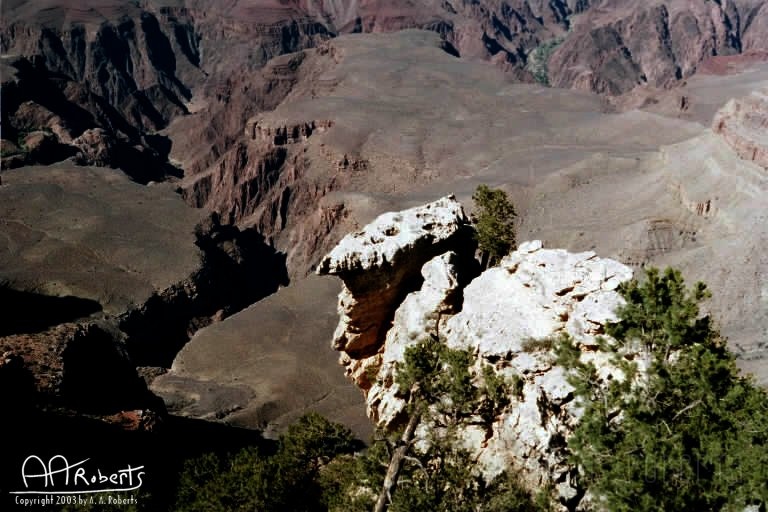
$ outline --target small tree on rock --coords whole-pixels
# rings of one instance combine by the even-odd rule
[[[514,206],[506,193],[499,189],[492,189],[484,184],[480,184],[472,196],[476,209],[473,216],[476,230],[476,239],[482,255],[482,267],[486,269],[490,265],[497,263],[501,258],[516,248],[516,239],[515,220],[517,216]]]
[[[545,510],[546,494],[541,495],[539,504],[522,488],[514,477],[504,474],[489,482],[474,470],[472,458],[460,441],[461,432],[470,422],[485,421],[490,424],[508,402],[511,391],[507,382],[488,365],[483,367],[482,380],[470,370],[475,364],[475,356],[467,350],[450,349],[438,335],[431,335],[405,350],[404,361],[399,367],[396,381],[401,390],[408,390],[407,425],[380,462],[386,469],[383,479],[370,479],[381,485],[373,512],[497,512],[533,512]],[[416,431],[419,426],[427,426],[427,437],[420,439],[426,447],[416,448]]]
[[[625,376],[599,387],[595,365],[580,362],[580,351],[566,340],[557,349],[560,364],[572,369],[572,382],[585,407],[583,417],[569,441],[574,463],[581,468],[582,483],[601,500],[606,510],[633,512],[672,510],[681,511],[742,511],[748,506],[757,506],[760,511],[768,504],[768,394],[738,372],[734,357],[708,318],[699,314],[699,303],[710,295],[701,282],[688,289],[678,271],[669,269],[663,273],[651,268],[644,282],[631,281],[622,285],[619,291],[627,303],[618,310],[619,322],[607,325],[606,332],[617,341],[617,345],[602,344],[602,348],[612,353],[612,364],[621,369]],[[642,372],[629,355],[638,352],[647,358],[647,368]]]

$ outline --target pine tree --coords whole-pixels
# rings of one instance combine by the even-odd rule
[[[212,453],[187,461],[180,476],[177,498],[173,510],[180,512],[222,512],[264,510],[290,512],[319,512],[328,510],[326,494],[328,489],[319,473],[335,458],[352,453],[356,446],[353,436],[347,428],[329,421],[316,413],[309,413],[302,417],[281,436],[275,454],[264,454],[254,447],[247,447],[234,454],[223,456]]]
[[[504,256],[516,248],[516,238],[515,221],[517,214],[511,201],[503,190],[490,188],[484,184],[480,184],[472,196],[476,209],[474,216],[477,243],[482,255],[482,267],[486,268],[489,264],[495,264]]]
[[[491,422],[508,403],[511,387],[488,366],[483,367],[482,379],[473,376],[471,371],[476,359],[469,351],[449,349],[438,335],[431,335],[405,351],[403,364],[398,368],[397,381],[400,390],[408,390],[407,424],[392,450],[386,452],[384,460],[387,470],[374,508],[374,512],[472,512],[483,511],[530,512],[546,509],[542,505],[534,503],[530,495],[519,486],[515,479],[505,474],[489,482],[473,470],[470,454],[460,446],[459,437],[462,429],[473,416]],[[427,439],[422,438],[422,447],[417,450],[414,433],[418,425],[427,426]]]
[[[627,304],[618,310],[619,321],[607,327],[606,332],[617,340],[617,345],[602,344],[603,349],[613,352],[613,365],[622,369],[626,377],[598,387],[595,366],[579,363],[579,351],[566,339],[558,345],[559,362],[572,369],[572,381],[585,406],[584,414],[569,442],[574,462],[580,467],[584,484],[604,501],[605,508],[612,511],[706,511],[741,510],[748,505],[766,505],[768,501],[768,394],[749,379],[739,375],[734,357],[708,317],[700,315],[699,304],[710,295],[701,282],[687,289],[679,271],[668,269],[663,274],[652,268],[643,283],[633,280],[619,288]],[[651,362],[642,374],[628,355],[639,352]]]

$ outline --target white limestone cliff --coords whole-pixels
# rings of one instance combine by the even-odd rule
[[[515,467],[527,485],[533,489],[549,484],[555,485],[562,502],[571,502],[583,492],[574,482],[576,470],[566,462],[565,442],[578,420],[579,411],[564,369],[554,364],[553,354],[546,344],[533,344],[530,340],[545,340],[567,333],[583,350],[586,358],[593,360],[604,379],[616,372],[608,363],[607,355],[596,351],[596,336],[602,336],[605,323],[616,319],[615,308],[624,302],[615,290],[621,282],[632,279],[631,269],[613,260],[599,258],[592,252],[574,254],[563,250],[544,249],[539,241],[523,243],[519,249],[503,259],[499,266],[489,269],[469,284],[463,291],[464,300],[461,312],[447,320],[442,333],[450,347],[470,350],[477,355],[477,370],[490,363],[498,373],[523,379],[522,391],[490,426],[475,427],[464,435],[476,455],[479,467],[489,477]]]

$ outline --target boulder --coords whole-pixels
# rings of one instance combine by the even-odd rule
[[[70,143],[78,150],[74,160],[81,165],[108,166],[113,164],[113,154],[116,142],[106,131],[100,128],[87,129]]]
[[[67,145],[60,143],[56,135],[49,131],[33,131],[25,136],[23,140],[23,147],[27,155],[28,161],[49,164],[65,158],[73,153],[72,148]]]

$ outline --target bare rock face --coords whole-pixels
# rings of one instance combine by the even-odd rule
[[[517,80],[533,81],[530,64],[554,43],[564,42],[549,63],[549,81],[555,85],[619,95],[643,84],[670,85],[691,74],[705,57],[765,49],[766,5],[756,0],[737,0],[725,3],[679,0],[640,2],[625,0],[542,0],[450,2],[439,0],[397,1],[253,2],[235,1],[225,4],[208,0],[187,0],[171,3],[152,0],[138,4],[92,1],[87,11],[66,0],[25,2],[8,5],[0,22],[0,52],[7,57],[3,77],[3,125],[12,137],[48,126],[65,145],[86,130],[98,128],[127,144],[153,151],[154,175],[136,181],[156,181],[181,174],[178,164],[188,177],[209,169],[221,155],[232,148],[249,117],[272,109],[287,97],[300,77],[295,73],[308,49],[338,35],[361,32],[390,32],[417,27],[440,34],[445,51],[468,59],[489,61]],[[119,154],[108,165],[124,167],[136,153]],[[25,163],[16,156],[5,161],[6,168]],[[166,135],[156,133],[174,123]],[[173,142],[173,162],[167,160]]]
[[[118,123],[118,114],[135,127],[114,126],[127,135],[130,130],[161,129],[171,117],[185,111],[183,103],[190,95],[189,86],[182,81],[198,77],[196,54],[200,53],[194,36],[190,13],[182,11],[143,9],[132,4],[93,5],[89,11],[74,9],[64,1],[45,9],[33,4],[13,6],[5,14],[1,26],[0,50],[4,53],[23,57],[18,64],[25,87],[18,94],[42,105],[47,105],[52,112],[83,121],[92,113],[107,127]],[[96,105],[100,101],[108,103],[115,111]],[[34,76],[45,79],[40,83],[33,82]]]
[[[433,258],[424,265],[421,272],[424,282],[420,290],[409,294],[395,312],[393,326],[387,333],[385,344],[377,355],[360,361],[359,366],[368,377],[375,375],[370,389],[367,393],[368,416],[378,425],[389,425],[394,423],[405,407],[405,402],[399,395],[399,390],[396,381],[396,364],[402,361],[406,348],[423,339],[426,333],[438,330],[441,319],[457,313],[461,308],[461,288],[462,284],[460,265],[457,254],[452,251]],[[359,385],[360,379],[353,374],[353,378]]]
[[[34,131],[25,136],[23,140],[23,145],[30,161],[46,164],[60,160],[72,154],[72,148],[59,143],[56,136],[49,132],[45,131]]]
[[[100,128],[94,128],[87,130],[73,140],[72,145],[76,147],[78,152],[75,156],[75,161],[81,164],[87,164],[97,166],[109,166],[113,159],[113,153],[115,144],[115,140],[104,130]]]
[[[0,23],[0,51],[4,57],[2,122],[12,140],[22,133],[56,124],[68,135],[65,143],[91,129],[102,129],[128,147],[112,156],[108,165],[121,168],[133,176],[135,170],[128,168],[137,153],[150,153],[141,164],[154,169],[153,176],[136,179],[141,182],[156,181],[182,174],[167,160],[171,140],[158,132],[175,119],[206,109],[206,123],[190,122],[175,142],[181,152],[189,155],[183,163],[191,168],[207,153],[217,157],[241,130],[246,119],[263,108],[270,108],[273,97],[283,98],[290,86],[290,79],[279,85],[271,76],[259,82],[259,69],[272,57],[301,50],[329,37],[326,27],[289,5],[224,6],[208,1],[117,3],[107,0],[96,0],[83,9],[75,3],[64,0],[5,5]],[[97,164],[101,161],[79,158],[77,163]],[[6,166],[17,165],[16,158]]]
[[[744,98],[731,100],[718,112],[713,121],[713,131],[721,136],[742,159],[751,161],[768,170],[768,88],[755,92]]]
[[[615,318],[612,312],[621,302],[614,290],[618,284],[631,278],[633,272],[626,266],[611,259],[600,259],[593,252],[571,253],[564,250],[544,250],[540,240],[522,244],[519,249],[503,259],[500,265],[485,272],[464,290],[465,303],[461,313],[447,322],[449,344],[464,348],[476,345],[479,351],[490,356],[506,356],[510,352],[521,352],[525,340],[545,338],[559,332],[566,332],[583,345],[590,345],[593,337],[603,333],[603,324]],[[496,325],[498,330],[478,336],[480,326]]]
[[[343,361],[346,365],[348,375],[356,374],[356,381],[365,387],[365,375],[359,375],[360,368],[353,362],[376,354],[382,347],[389,324],[397,307],[408,293],[418,288],[423,264],[436,256],[454,249],[464,254],[474,254],[474,249],[469,222],[460,203],[451,195],[423,206],[402,211],[383,214],[361,231],[345,236],[336,248],[320,262],[316,273],[323,275],[338,275],[345,283],[339,298],[339,311],[341,318],[333,339],[333,348],[344,352]]]
[[[751,9],[748,13],[747,21],[749,24],[749,28],[743,40],[742,45],[744,51],[763,50],[768,49],[768,43],[765,42],[768,40],[768,4],[759,0],[753,0]]]
[[[495,475],[511,467],[518,468],[523,479],[532,488],[555,483],[563,504],[580,497],[583,491],[575,482],[576,470],[566,462],[565,442],[579,415],[564,369],[554,365],[550,344],[532,341],[551,339],[565,333],[584,351],[584,357],[593,361],[603,377],[616,374],[617,370],[607,365],[607,356],[597,351],[596,336],[604,336],[604,324],[616,320],[615,309],[624,302],[616,291],[617,285],[632,278],[631,268],[613,260],[598,258],[594,252],[570,253],[564,250],[544,250],[540,241],[523,243],[519,249],[503,259],[499,266],[486,271],[463,290],[464,300],[461,312],[448,319],[441,331],[450,347],[468,350],[477,355],[476,373],[486,364],[491,364],[497,372],[509,378],[516,376],[522,379],[522,390],[492,424],[468,430],[465,434],[466,445],[477,454],[477,463],[487,475]]]
[[[740,0],[725,2],[709,2],[705,0],[655,0],[647,2],[637,2],[630,0],[604,0],[595,3],[586,15],[576,21],[572,33],[568,35],[549,61],[550,82],[555,86],[576,88],[614,95],[622,94],[642,85],[663,88],[672,86],[695,72],[700,63],[714,55],[734,55],[748,49],[765,48],[765,23],[760,21],[760,10],[765,6],[753,0]]]
[[[316,131],[322,132],[333,125],[333,122],[328,120],[312,121],[279,126],[264,126],[259,123],[258,119],[251,119],[246,124],[246,135],[255,140],[270,143],[276,145],[282,145],[294,143],[308,139]]]
[[[526,242],[496,266],[475,277],[454,251],[443,252],[425,262],[415,240],[425,235],[422,222],[411,226],[421,208],[382,216],[362,231],[345,239],[321,263],[321,272],[339,275],[346,283],[339,302],[341,319],[333,347],[346,352],[342,359],[348,373],[365,392],[369,416],[379,427],[396,427],[402,419],[407,397],[396,385],[397,364],[403,362],[405,350],[436,331],[449,347],[468,350],[477,356],[472,372],[478,379],[483,367],[490,365],[500,375],[520,382],[510,404],[490,423],[478,417],[463,432],[462,444],[473,454],[478,470],[491,478],[509,469],[519,473],[531,490],[553,484],[564,509],[573,509],[587,493],[577,482],[577,469],[567,462],[566,441],[581,414],[564,369],[554,364],[551,339],[567,333],[582,350],[584,359],[594,363],[603,379],[621,378],[621,372],[609,364],[609,356],[598,350],[597,336],[604,336],[605,323],[616,320],[615,309],[624,302],[615,289],[634,275],[629,267],[610,259],[598,258],[594,252],[572,253],[562,250],[543,249],[540,241]],[[393,280],[402,264],[411,272],[421,264],[421,287],[404,296],[401,280]],[[380,236],[399,215],[402,234]],[[353,350],[362,338],[370,348],[363,352]],[[378,313],[396,308],[393,315]]]

